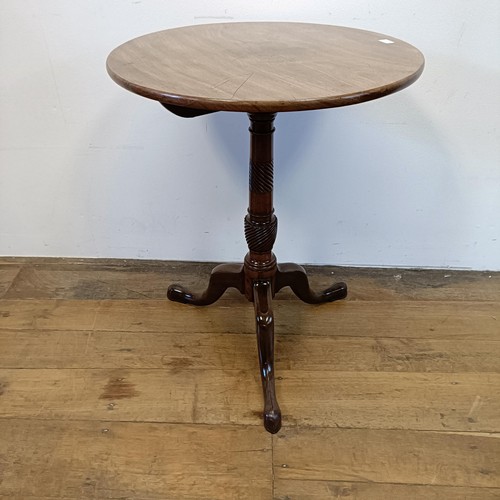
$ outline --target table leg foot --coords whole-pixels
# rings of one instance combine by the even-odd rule
[[[275,293],[284,287],[289,286],[298,298],[307,303],[311,304],[315,304],[334,301],[342,299],[347,296],[347,285],[343,282],[339,282],[334,284],[325,290],[319,293],[314,292],[310,287],[307,275],[303,267],[300,265],[289,263],[279,265],[275,279]]]
[[[233,287],[237,289],[242,293],[245,293],[245,279],[243,265],[239,264],[221,264],[214,268],[211,274],[208,286],[204,292],[199,294],[187,291],[180,285],[175,284],[168,287],[167,296],[170,300],[182,303],[196,305],[210,305],[218,300],[228,288]]]
[[[264,398],[264,409],[263,416],[265,429],[272,434],[277,433],[281,427],[281,412],[276,397],[274,367],[274,320],[271,302],[272,302],[272,286],[270,280],[258,280],[253,283],[254,297],[254,304],[256,319],[257,341],[261,376]]]

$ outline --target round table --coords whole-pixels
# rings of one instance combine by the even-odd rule
[[[166,293],[170,300],[197,305],[213,304],[230,286],[236,288],[254,304],[259,358],[264,397],[264,426],[272,434],[281,428],[281,413],[276,399],[274,365],[274,322],[272,300],[275,294],[288,285],[300,299],[308,303],[323,303],[345,298],[347,291],[346,283],[337,283],[318,294],[311,290],[305,270],[297,264],[278,264],[272,250],[277,232],[277,221],[273,207],[273,136],[275,115],[279,112],[321,109],[351,105],[382,97],[402,89],[413,83],[423,71],[424,58],[420,51],[408,43],[386,35],[352,28],[317,24],[278,22],[247,22],[198,25],[160,31],[136,38],[121,45],[111,52],[107,60],[107,70],[112,79],[127,90],[159,102],[168,110],[181,117],[194,117],[218,111],[247,112],[250,119],[250,145],[249,209],[244,221],[245,235],[249,250],[242,264],[221,264],[213,270],[206,290],[199,294],[188,291],[179,285],[171,285]]]

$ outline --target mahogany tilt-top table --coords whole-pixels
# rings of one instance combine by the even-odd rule
[[[242,264],[222,264],[213,269],[207,289],[201,294],[192,293],[179,285],[170,285],[167,295],[170,300],[195,305],[211,305],[230,287],[236,288],[254,304],[256,320],[257,342],[264,397],[264,427],[273,434],[281,428],[281,414],[275,393],[273,296],[288,285],[299,299],[311,304],[335,301],[347,297],[346,283],[337,283],[318,294],[311,290],[305,270],[297,264],[278,264],[272,251],[277,232],[277,221],[273,207],[273,144],[274,120],[277,112],[321,109],[350,105],[382,97],[402,89],[414,82],[423,71],[424,57],[416,48],[400,40],[374,32],[328,25],[297,23],[252,22],[199,25],[166,30],[139,37],[123,44],[112,51],[107,60],[107,70],[112,79],[127,90],[159,102],[168,110],[181,117],[194,117],[218,111],[247,112],[250,119],[250,148],[249,207],[244,222],[245,236],[249,250]]]

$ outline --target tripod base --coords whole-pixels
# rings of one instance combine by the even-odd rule
[[[264,398],[264,407],[263,416],[265,429],[273,434],[279,431],[281,427],[281,412],[276,397],[274,359],[274,317],[272,309],[272,299],[276,293],[284,287],[289,286],[298,298],[307,303],[314,304],[329,302],[345,298],[347,294],[347,285],[342,282],[336,283],[322,292],[318,293],[311,290],[306,272],[302,267],[296,264],[288,263],[277,266],[273,275],[265,279],[252,278],[252,270],[248,272],[243,264],[223,264],[214,268],[211,274],[208,286],[204,292],[199,294],[188,291],[179,285],[170,285],[167,295],[170,300],[182,303],[196,305],[209,305],[217,301],[229,287],[235,288],[248,297],[254,304],[256,322],[257,342],[261,376]],[[249,282],[251,286],[251,294],[247,290]]]

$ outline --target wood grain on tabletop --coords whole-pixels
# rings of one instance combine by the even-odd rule
[[[127,42],[113,50],[107,61],[108,73],[119,85],[137,94],[169,104],[197,109],[254,112],[294,111],[342,106],[378,98],[404,88],[416,80],[423,70],[424,58],[420,51],[406,42],[378,33],[338,26],[302,23],[245,22],[209,24],[170,29],[145,35]]]

